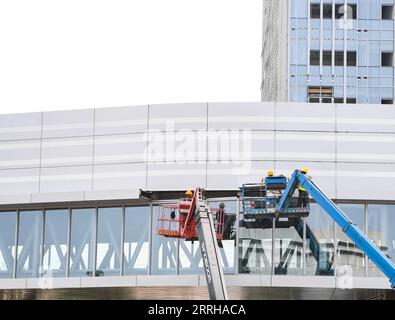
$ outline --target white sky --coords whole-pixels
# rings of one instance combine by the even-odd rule
[[[0,113],[39,111],[96,107],[179,102],[236,101],[260,101],[261,66],[260,57],[261,46],[262,0],[41,0],[0,0]]]

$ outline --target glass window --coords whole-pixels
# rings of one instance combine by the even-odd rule
[[[312,19],[320,19],[320,4],[311,4],[310,7],[310,15]]]
[[[355,56],[357,56],[355,51],[348,51],[347,54],[347,66],[356,66],[357,57]]]
[[[357,17],[357,5],[355,4],[349,4],[346,6],[343,4],[336,4],[335,7],[335,13],[336,19],[344,19],[345,16],[348,19],[356,19]]]
[[[87,276],[92,276],[93,268],[94,251],[96,222],[95,215],[95,208],[89,208],[87,209],[73,209],[71,219],[71,230],[70,253],[70,276],[76,276],[80,277]]]
[[[319,65],[320,63],[320,51],[316,50],[311,50],[310,53],[310,65]]]
[[[42,211],[21,211],[19,221],[17,259],[17,277],[22,278],[39,277],[40,260],[40,256],[42,229]]]
[[[326,66],[331,66],[332,64],[332,51],[323,51],[323,65]]]
[[[382,19],[385,20],[393,20],[393,5],[383,5],[382,8]]]
[[[279,275],[303,275],[303,219],[288,219],[288,221],[277,220],[276,222],[274,246],[274,262],[275,266],[274,274]]]
[[[63,210],[46,210],[45,213],[44,242],[44,248],[43,269],[46,277],[66,277],[67,259],[67,249],[68,227],[68,209]]]
[[[332,19],[333,14],[332,13],[332,4],[323,4],[323,18],[326,19]]]
[[[153,218],[152,231],[153,237],[152,242],[151,265],[151,274],[176,274],[177,270],[177,255],[178,239],[170,238],[165,237],[157,234],[158,222],[159,222],[162,206],[153,206]]]
[[[368,205],[368,236],[375,244],[380,250],[394,262],[395,262],[395,205]],[[369,261],[368,268],[368,276],[384,276],[381,272],[373,263]]]
[[[239,273],[271,275],[272,249],[272,219],[265,219],[260,226],[244,221],[240,221],[239,234]]]
[[[307,224],[306,229],[306,275],[334,275],[334,252],[335,254],[334,245],[335,241],[334,232],[334,221],[317,203],[311,203],[310,208],[310,214],[306,221]]]
[[[179,274],[203,274],[203,266],[201,256],[201,250],[199,246],[199,241],[186,241],[180,238],[179,249]]]
[[[382,61],[381,65],[384,67],[389,67],[393,65],[393,53],[391,52],[382,52]]]
[[[344,52],[342,51],[336,51],[335,54],[335,66],[344,66]]]
[[[118,207],[114,208],[99,208],[98,213],[98,221],[96,263],[96,276],[120,275],[121,270],[120,265],[121,250],[122,208]]]
[[[15,241],[16,219],[16,214],[15,210],[10,212],[0,212],[0,278],[11,278],[13,274],[13,270],[15,255]]]
[[[125,231],[123,248],[124,260],[124,269],[123,274],[128,275],[148,274],[149,248],[149,238],[150,212],[149,207],[125,207]]]
[[[340,276],[349,276],[356,277],[365,276],[365,255],[345,234],[337,224],[336,225],[337,256],[337,274]],[[365,230],[364,205],[360,204],[339,204],[339,206],[352,221],[364,232]]]

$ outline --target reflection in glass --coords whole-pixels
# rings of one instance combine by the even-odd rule
[[[158,218],[160,217],[161,210],[161,206],[153,206],[152,242],[151,265],[151,272],[153,275],[162,274],[176,274],[177,270],[177,253],[178,239],[168,238],[163,236],[157,235]]]
[[[337,275],[342,276],[348,275],[346,276],[358,277],[365,276],[365,255],[345,234],[336,223],[336,231],[337,251],[336,255],[337,261]],[[361,230],[363,232],[365,231],[364,204],[339,204],[339,206],[348,216]]]
[[[18,242],[17,255],[17,277],[22,278],[39,277],[40,257],[40,253],[42,229],[42,211],[21,211],[20,213]]]
[[[121,239],[122,208],[118,207],[119,208],[99,208],[98,215],[97,253],[96,271],[98,276],[115,275],[120,275]]]
[[[368,236],[382,252],[395,262],[395,205],[368,205]],[[368,269],[368,275],[374,277],[380,276],[384,276],[382,272],[369,260]]]
[[[68,226],[68,209],[62,210],[46,210],[45,213],[44,242],[44,248],[43,269],[45,277],[62,277],[66,276],[66,271],[67,265],[66,261],[67,257],[67,248]]]
[[[16,211],[10,212],[1,212],[0,215],[0,278],[11,278],[13,274],[13,270],[15,254],[15,241],[16,219]]]
[[[275,266],[274,273],[278,275],[303,275],[303,222],[301,218],[296,221],[289,219],[286,221],[276,221],[274,259]],[[296,225],[289,227],[282,227],[283,222],[285,226],[290,223]]]
[[[307,224],[306,229],[306,275],[333,275],[334,273],[334,235],[334,222],[330,216],[316,203],[312,203],[310,206],[310,215],[306,220]]]
[[[70,253],[70,276],[76,276],[81,277],[88,276],[92,276],[93,268],[95,233],[95,209],[90,208],[88,209],[73,209],[71,219],[71,230]]]
[[[124,260],[124,269],[123,274],[128,275],[143,274],[147,274],[148,270],[149,250],[149,207],[125,207],[125,231],[123,248]]]
[[[199,246],[199,241],[186,241],[182,239],[180,240],[179,257],[179,274],[203,274],[203,266],[201,256],[201,250]]]
[[[240,221],[239,232],[239,273],[247,273],[269,275],[271,274],[272,250],[272,219],[265,219],[260,227],[248,222]]]

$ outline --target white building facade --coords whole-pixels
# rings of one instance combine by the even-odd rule
[[[236,217],[233,237],[222,242],[221,256],[232,298],[289,297],[296,292],[301,297],[339,297],[351,292],[347,297],[364,297],[364,290],[390,296],[389,282],[345,236],[329,217],[314,203],[306,221],[319,240],[321,256],[316,257],[303,237],[292,229],[252,229],[238,223],[241,219],[238,189],[243,183],[259,182],[269,169],[288,176],[297,168],[308,167],[314,180],[394,262],[395,260],[395,110],[389,106],[366,105],[290,103],[194,103],[190,104],[149,105],[125,107],[21,114],[0,115],[0,146],[0,289],[4,296],[7,291],[38,294],[37,289],[44,287],[54,288],[45,294],[62,290],[64,295],[77,288],[134,288],[134,297],[144,296],[147,287],[157,288],[158,294],[170,286],[177,286],[179,297],[206,297],[199,249],[196,243],[162,238],[156,234],[157,220],[162,204],[174,202],[186,189],[201,187],[209,191],[210,206],[215,207],[224,201],[227,211]],[[324,275],[319,265],[330,260],[330,267]]]

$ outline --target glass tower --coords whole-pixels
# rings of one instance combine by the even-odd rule
[[[350,103],[393,104],[394,100],[394,0],[264,0],[263,43],[262,58],[263,62],[262,101],[281,101],[323,103]]]

